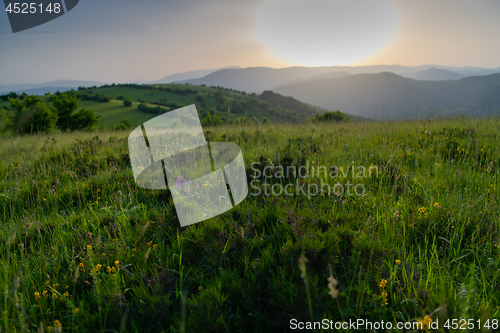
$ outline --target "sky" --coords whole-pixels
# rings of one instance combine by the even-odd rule
[[[183,0],[82,0],[75,8],[55,20],[22,32],[12,33],[6,12],[0,12],[0,84],[35,83],[64,79],[122,83],[138,80],[154,80],[179,72],[228,66],[255,67],[261,66],[279,68],[292,66],[377,65],[394,65],[415,66],[432,64],[446,66],[500,67],[500,0],[417,0]]]

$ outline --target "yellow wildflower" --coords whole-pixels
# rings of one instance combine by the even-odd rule
[[[92,246],[91,245],[87,245],[87,249],[88,251],[92,251]]]
[[[42,296],[47,297],[48,295],[47,294],[47,290],[45,290],[42,292]]]
[[[398,259],[396,259],[395,262],[396,265],[400,265],[401,263],[402,262]]]
[[[387,280],[383,279],[382,278],[379,284],[379,285],[381,288],[385,288],[387,284]]]
[[[79,313],[79,308],[75,308],[73,311],[74,316],[75,315]]]
[[[39,300],[40,298],[40,293],[39,292],[35,292],[34,294],[35,300]]]

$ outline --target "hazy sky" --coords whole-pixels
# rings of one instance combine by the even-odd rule
[[[221,0],[82,0],[73,10],[57,19],[29,30],[13,34],[9,25],[6,11],[0,12],[0,84],[33,83],[62,79],[88,80],[112,82],[124,82],[140,79],[154,80],[178,72],[232,66],[265,66],[278,68],[296,65],[312,66],[397,64],[412,66],[428,64],[495,68],[500,66],[500,1],[492,0]]]

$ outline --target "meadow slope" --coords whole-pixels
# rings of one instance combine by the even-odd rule
[[[215,218],[181,229],[169,190],[144,190],[135,185],[129,161],[126,132],[89,132],[0,138],[0,236],[3,241],[0,259],[0,287],[5,292],[0,302],[0,327],[5,331],[41,331],[88,332],[290,332],[290,319],[304,321],[364,319],[394,324],[431,319],[442,327],[448,319],[472,319],[490,327],[484,331],[495,331],[493,319],[500,317],[499,232],[499,119],[477,120],[463,119],[434,121],[313,124],[234,125],[204,129],[208,141],[231,141],[241,146],[249,181],[253,181],[248,197],[240,205]],[[308,196],[295,188],[312,189],[321,184],[349,186],[357,183],[358,194],[326,192]],[[279,167],[315,167],[315,173],[279,176]],[[290,195],[265,194],[289,184]],[[379,168],[371,174],[358,173],[364,168]],[[325,174],[323,170],[338,170],[337,175]],[[260,174],[266,168],[267,179]]]

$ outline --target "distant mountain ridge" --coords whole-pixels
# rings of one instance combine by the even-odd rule
[[[184,72],[177,73],[170,75],[158,80],[152,81],[146,81],[141,83],[155,84],[158,83],[170,83],[199,78],[210,74],[217,71],[225,69],[238,69],[242,67],[236,66],[227,66],[227,67],[212,69],[199,70]]]
[[[95,81],[90,81],[68,80],[57,80],[55,81],[45,82],[41,83],[29,84],[2,85],[0,85],[0,94],[3,94],[11,92],[21,93],[24,92],[30,94],[43,94],[46,92],[55,92],[58,90],[62,91],[74,89],[78,89],[78,87],[84,87],[101,86],[106,83]]]
[[[225,69],[214,72],[201,78],[186,80],[180,82],[200,85],[219,86],[249,92],[260,93],[265,90],[270,90],[279,86],[295,82],[305,81],[323,75],[332,75],[344,72],[351,75],[362,74],[371,74],[385,72],[389,72],[403,76],[412,75],[419,75],[426,80],[437,80],[440,74],[446,81],[454,74],[446,73],[441,71],[446,71],[454,73],[455,79],[459,79],[458,75],[468,76],[487,75],[500,72],[500,68],[492,69],[465,67],[456,67],[428,65],[413,67],[408,67],[397,65],[379,65],[377,66],[363,66],[359,67],[341,66],[307,67],[292,67],[277,69],[265,67],[253,67],[237,69]]]
[[[403,77],[389,72],[374,74],[361,74],[331,79],[322,79],[286,85],[273,89],[274,92],[325,108],[374,119],[411,119],[428,117],[434,115],[446,115],[461,114],[483,116],[500,113],[500,74],[493,74],[485,76],[467,77],[459,80],[435,81],[420,81]]]
[[[458,80],[463,78],[467,76],[458,73],[447,70],[434,68],[408,73],[401,74],[402,77],[411,78],[417,80],[433,81],[454,80]]]

